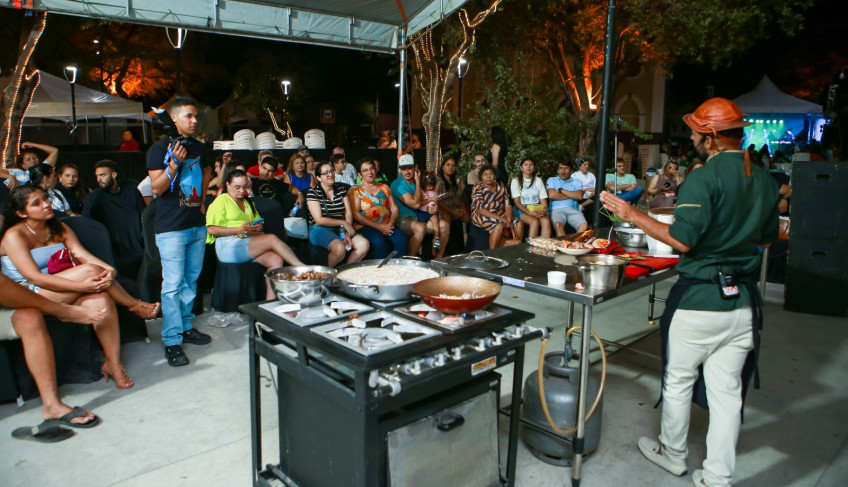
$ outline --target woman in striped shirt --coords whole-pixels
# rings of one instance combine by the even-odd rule
[[[365,237],[356,234],[353,225],[353,215],[350,202],[347,196],[348,186],[342,183],[336,183],[333,167],[329,162],[323,161],[316,164],[314,175],[319,184],[306,190],[306,201],[308,210],[309,237],[312,244],[329,250],[328,266],[334,267],[341,262],[349,250],[348,263],[360,261],[367,254],[369,247],[369,242]],[[345,232],[344,239],[339,238],[341,229]]]

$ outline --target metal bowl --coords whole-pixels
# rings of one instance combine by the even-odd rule
[[[265,274],[280,299],[293,303],[308,305],[320,301],[324,296],[328,288],[334,281],[337,273],[336,269],[324,266],[296,266],[282,267],[268,270]],[[328,278],[303,281],[291,280],[308,271],[320,272],[329,274]]]
[[[616,289],[622,285],[625,275],[625,270],[628,260],[610,255],[587,255],[577,257],[580,280],[587,287],[602,289]]]
[[[616,233],[621,244],[626,247],[647,247],[647,235],[641,229],[629,229],[617,228]]]

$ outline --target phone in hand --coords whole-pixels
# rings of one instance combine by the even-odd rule
[[[264,218],[258,218],[252,222],[251,221],[251,225],[256,225],[260,223],[264,222]]]

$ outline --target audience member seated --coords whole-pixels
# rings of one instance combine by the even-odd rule
[[[0,273],[0,326],[7,326],[9,322],[22,343],[27,367],[32,375],[43,403],[42,416],[44,422],[34,428],[22,427],[13,431],[12,437],[46,443],[64,440],[74,434],[62,426],[87,428],[99,425],[100,419],[89,411],[77,407],[73,408],[62,402],[57,389],[56,368],[52,341],[47,331],[42,313],[55,316],[63,321],[88,325],[93,325],[105,351],[113,352],[118,345],[113,336],[115,330],[106,322],[107,314],[102,302],[95,296],[80,304],[67,304],[53,301],[15,283]]]
[[[138,151],[140,150],[138,142],[135,140],[131,131],[127,129],[123,131],[122,138],[122,142],[120,145],[118,150],[122,152],[127,151]]]
[[[589,171],[591,160],[579,157],[575,159],[575,166],[576,170],[571,174],[573,178],[582,184],[584,193],[579,202],[579,209],[582,213],[591,208],[594,203],[594,196],[596,189],[596,178],[594,174]]]
[[[278,172],[279,160],[273,156],[266,156],[259,165],[259,169],[258,176],[249,178],[250,180],[254,196],[267,198],[278,202],[282,208],[285,215],[289,214],[297,198],[291,191],[289,184],[273,176]]]
[[[635,176],[625,172],[625,163],[623,158],[618,158],[616,164],[616,174],[606,174],[605,185],[607,190],[616,194],[621,198],[631,204],[636,204],[644,191],[642,187],[638,185]]]
[[[551,201],[551,221],[553,222],[556,235],[561,236],[566,235],[566,224],[578,232],[584,232],[589,226],[577,202],[583,199],[584,192],[583,183],[572,177],[573,169],[570,163],[566,161],[560,161],[557,172],[557,176],[548,179],[546,185],[548,197]]]
[[[207,232],[207,244],[214,243],[218,260],[223,263],[242,263],[254,261],[269,269],[281,267],[284,262],[293,265],[303,265],[290,248],[275,235],[263,233],[263,222],[256,222],[261,218],[250,198],[246,197],[247,179],[246,173],[240,170],[235,170],[229,173],[225,186],[227,191],[213,201],[206,212]],[[266,299],[274,299],[275,294],[270,284],[266,281]]]
[[[437,175],[438,181],[438,191],[441,196],[437,202],[447,231],[441,235],[442,241],[436,257],[441,258],[447,254],[449,248],[455,247],[461,252],[463,236],[460,225],[455,228],[459,231],[456,235],[452,235],[454,221],[460,221],[464,223],[470,223],[471,219],[465,199],[465,182],[457,176],[457,161],[452,157],[448,157],[443,160]],[[452,245],[453,242],[459,242],[458,246]]]
[[[376,182],[376,169],[372,160],[365,158],[359,162],[359,172],[362,183],[349,190],[353,216],[357,226],[357,232],[368,240],[370,249],[367,255],[371,258],[385,258],[392,250],[396,250],[399,256],[407,255],[409,239],[396,225],[399,214],[399,210],[388,184]]]
[[[330,158],[330,162],[334,170],[335,176],[335,181],[346,184],[350,187],[355,184],[355,176],[353,177],[345,171],[347,164],[344,154],[333,154]]]
[[[414,256],[418,254],[422,242],[426,234],[434,234],[434,229],[432,223],[425,223],[418,221],[418,210],[424,208],[436,199],[424,199],[422,195],[422,188],[420,183],[421,177],[419,169],[416,167],[413,156],[404,153],[398,160],[399,177],[391,183],[391,190],[397,201],[400,215],[397,221],[397,226],[410,238],[408,251],[410,255]],[[439,221],[440,233],[450,233],[447,224],[443,221]],[[432,206],[427,209],[432,214],[438,212],[438,206]]]
[[[51,300],[68,304],[84,304],[105,310],[107,316],[94,327],[107,359],[101,368],[107,379],[111,376],[118,388],[131,388],[134,382],[126,374],[120,360],[120,333],[115,303],[128,307],[134,313],[144,318],[154,318],[158,312],[160,303],[145,303],[130,296],[114,278],[116,273],[112,268],[82,247],[73,231],[55,218],[46,193],[38,187],[28,185],[13,190],[10,197],[10,203],[0,235],[0,264],[3,274],[27,288]],[[79,264],[59,270],[65,266],[56,266],[61,259],[55,259],[51,270],[51,256],[58,253],[62,256],[69,256]]]
[[[531,238],[537,237],[540,233],[544,237],[551,237],[551,221],[548,215],[548,196],[542,179],[537,177],[537,171],[533,158],[525,157],[519,167],[521,174],[517,177],[512,179],[510,186],[514,204],[514,216],[518,216],[527,229],[527,236]]]
[[[33,166],[40,163],[36,150],[46,151],[47,155],[43,162],[55,168],[58,157],[58,148],[44,144],[38,144],[24,141],[21,145],[21,149],[12,166],[8,166],[4,169],[0,168],[0,178],[4,178],[6,186],[11,189],[18,185],[26,184],[29,180],[29,169]]]
[[[210,181],[207,187],[207,196],[217,196],[219,187],[218,185],[219,177],[222,173],[223,168],[225,164],[232,160],[232,152],[227,151],[217,157],[214,162]]]
[[[350,201],[347,195],[348,187],[342,183],[336,183],[334,170],[329,162],[323,161],[316,164],[315,179],[320,179],[320,183],[306,191],[306,201],[308,210],[309,234],[310,241],[313,245],[329,250],[328,266],[334,267],[344,259],[348,250],[352,250],[347,260],[348,264],[362,260],[369,250],[369,242],[364,236],[356,234],[353,224],[353,213]],[[340,239],[340,229],[344,229],[344,239]]]
[[[48,164],[42,163],[31,167],[29,171],[30,178],[28,184],[39,187],[47,193],[53,210],[63,216],[79,216],[71,212],[69,203],[60,192],[54,189],[57,183],[57,179],[54,168]]]
[[[83,205],[90,192],[80,175],[79,168],[73,164],[64,164],[57,170],[58,178],[58,183],[55,189],[59,191],[65,198],[69,204],[71,212],[75,214],[82,214]]]
[[[218,187],[218,188],[214,196],[216,197],[225,191],[226,179],[230,172],[237,169],[246,172],[246,165],[240,161],[232,158],[228,163],[224,164],[216,180],[210,180],[210,184],[215,183]],[[207,207],[215,197],[211,198],[207,196]],[[249,184],[248,193],[252,192],[252,189]]]
[[[259,177],[260,173],[261,165],[263,160],[268,157],[273,157],[273,151],[265,149],[260,151],[257,157],[257,164],[246,169],[246,173],[250,178]],[[279,167],[279,160],[278,165],[271,177],[278,178],[282,178],[284,174],[283,169]]]
[[[679,185],[683,182],[683,178],[679,175],[679,165],[675,160],[669,159],[665,165],[661,174],[653,178],[648,186],[647,192],[649,197],[649,207],[653,208],[674,207]]]
[[[478,182],[475,186],[472,195],[472,224],[489,233],[489,248],[496,248],[505,245],[517,244],[521,242],[522,224],[519,219],[513,216],[508,193],[504,185],[497,181],[496,170],[494,166],[486,163],[479,171]],[[512,238],[504,238],[508,230]]]
[[[95,163],[95,175],[98,186],[91,194],[84,206],[83,216],[100,222],[109,230],[109,238],[116,261],[117,270],[120,275],[136,280],[144,253],[144,237],[141,226],[141,215],[146,205],[135,180],[118,180],[118,164],[108,159]]]
[[[375,182],[380,183],[385,183],[390,184],[389,180],[385,173],[381,172],[379,159],[374,158],[370,160],[374,165],[374,170],[376,175]],[[357,174],[355,181],[358,185],[361,181],[361,176]],[[361,158],[359,162],[360,163],[369,158]]]
[[[358,184],[359,182],[357,167],[347,161],[343,172],[348,176],[348,178]],[[344,146],[337,144],[333,146],[332,155],[341,154],[339,155],[346,156]],[[314,158],[307,156],[306,158],[307,166],[307,170],[310,174],[314,172]],[[387,182],[384,177],[383,181],[380,179],[379,164],[378,162],[376,174],[378,175],[376,181],[379,182]],[[312,164],[310,167],[310,160],[312,160]]]

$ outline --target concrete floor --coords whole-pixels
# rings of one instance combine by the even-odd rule
[[[156,320],[148,323],[153,343],[134,342],[123,347],[123,361],[136,386],[124,392],[102,382],[63,386],[60,391],[66,404],[86,406],[102,417],[103,423],[92,430],[76,430],[76,436],[58,444],[41,444],[11,439],[12,428],[40,423],[41,401],[31,400],[22,407],[8,403],[0,406],[0,486],[248,486],[251,478],[246,327],[200,328],[214,336],[211,346],[185,346],[191,365],[173,369],[165,363]],[[738,446],[736,486],[848,486],[848,391],[848,321],[844,319],[785,312],[772,295],[766,308],[761,363],[762,389],[750,391]],[[644,460],[634,444],[639,436],[658,434],[660,411],[653,408],[660,387],[659,337],[655,335],[610,357],[604,402],[603,427],[599,448],[584,463],[583,485],[612,486],[692,486],[689,476],[675,477]],[[626,342],[648,329],[646,290],[595,309],[594,329],[606,340]],[[498,302],[532,311],[538,316],[530,325],[556,327],[547,350],[562,350],[564,303],[506,287]],[[538,460],[520,444],[516,484],[521,487],[570,486],[570,468],[552,466]],[[264,463],[278,463],[276,404],[267,367],[263,364],[263,415]],[[705,456],[706,412],[693,410],[689,441],[689,470],[697,469]],[[525,374],[536,369],[540,341],[527,345]],[[511,368],[501,369],[506,387],[511,383]],[[660,285],[663,296],[669,284]]]

